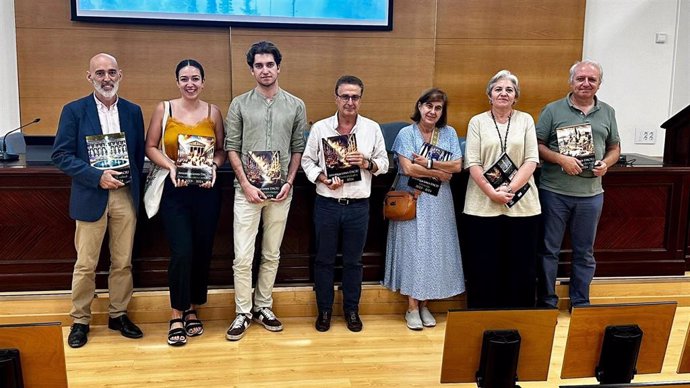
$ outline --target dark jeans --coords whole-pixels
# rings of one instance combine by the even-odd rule
[[[216,229],[220,213],[220,186],[217,181],[213,189],[201,188],[197,186],[175,188],[170,180],[166,179],[164,190],[161,201],[160,211],[171,253],[168,274],[171,307],[183,311],[189,309],[191,304],[201,305],[207,302],[207,296],[209,269]]]
[[[536,266],[540,216],[520,217],[497,216],[493,217],[482,217],[462,214],[463,242],[461,246],[466,283],[468,308],[513,308],[534,307],[536,298]]]
[[[539,278],[539,304],[553,307],[557,307],[558,299],[555,288],[560,251],[566,226],[570,229],[572,252],[571,275],[569,287],[569,295],[572,306],[589,304],[589,288],[595,272],[596,264],[593,254],[593,249],[598,223],[603,207],[603,193],[590,197],[578,197],[563,195],[540,189],[540,199],[544,224],[544,239],[539,253],[541,264],[541,270]]]
[[[362,263],[361,258],[366,240],[369,217],[369,203],[368,199],[357,201],[346,205],[340,204],[334,200],[317,195],[314,210],[314,217],[316,244],[316,256],[314,268],[314,276],[315,288],[318,310],[331,312],[334,298],[334,273],[339,235],[342,231],[342,252],[343,270],[342,274],[343,308],[344,312],[358,312],[358,307],[361,294],[362,272]]]

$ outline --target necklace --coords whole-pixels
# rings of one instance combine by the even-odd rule
[[[506,153],[507,146],[507,142],[510,126],[512,114],[512,110],[508,118],[507,127],[505,137],[503,140],[501,137],[500,130],[499,130],[493,111],[489,111],[491,112],[491,116],[498,134],[500,144],[502,153]]]

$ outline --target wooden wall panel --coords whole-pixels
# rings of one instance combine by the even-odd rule
[[[438,0],[436,59],[434,84],[449,93],[449,123],[455,127],[459,134],[464,136],[469,118],[489,108],[485,89],[488,81],[498,70],[507,69],[517,75],[521,83],[521,97],[516,107],[533,115],[536,120],[540,111],[546,103],[563,96],[568,92],[567,80],[569,67],[581,58],[583,41],[585,0],[561,1],[555,7],[553,1],[537,0],[518,2],[503,0]]]
[[[144,111],[146,124],[157,102],[179,96],[175,81],[174,68],[181,59],[194,58],[204,65],[207,80],[203,98],[225,110],[230,99],[230,78],[229,31],[224,28],[165,27],[79,23],[69,21],[69,2],[56,2],[48,0],[32,0],[28,1],[16,1],[17,41],[21,116],[23,122],[38,116],[42,118],[41,123],[27,128],[25,133],[33,135],[53,135],[56,130],[61,108],[66,103],[90,93],[93,89],[86,79],[89,58],[99,52],[107,52],[115,55],[123,72],[120,95],[141,105]]]
[[[348,72],[364,79],[366,91],[361,113],[380,122],[407,120],[420,91],[432,86],[443,87],[451,97],[450,122],[463,135],[470,117],[487,108],[484,86],[489,77],[500,68],[510,68],[523,82],[523,97],[517,108],[536,115],[545,103],[561,96],[567,91],[567,67],[581,57],[585,0],[560,1],[557,8],[550,0],[531,0],[517,3],[504,0],[396,0],[394,4],[394,28],[391,32],[239,29],[82,23],[70,21],[69,3],[49,0],[15,0],[21,117],[23,122],[41,116],[41,124],[27,128],[26,133],[34,135],[54,135],[61,106],[92,91],[85,78],[89,58],[97,52],[107,51],[117,56],[125,74],[121,95],[143,106],[146,122],[157,101],[177,96],[172,72],[175,64],[184,57],[197,58],[207,69],[207,87],[203,96],[225,111],[232,97],[255,86],[245,63],[245,53],[251,43],[269,38],[279,45],[285,56],[280,81],[282,87],[305,100],[309,121],[315,121],[335,112],[332,89],[336,78]]]
[[[333,90],[335,82],[340,75],[351,74],[360,77],[366,86],[360,113],[379,122],[406,120],[420,92],[432,86],[435,60],[435,1],[396,0],[394,13],[394,30],[390,32],[349,31],[345,32],[321,31],[297,31],[242,29],[232,28],[233,86],[233,95],[241,94],[255,86],[255,82],[248,69],[246,53],[251,44],[260,40],[271,40],[280,48],[283,58],[279,82],[282,87],[305,101],[309,121],[313,122],[335,113],[335,103]]]

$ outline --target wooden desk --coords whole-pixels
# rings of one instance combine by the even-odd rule
[[[604,179],[605,203],[595,246],[598,276],[683,275],[689,256],[688,203],[690,199],[690,167],[648,167],[612,167]],[[74,221],[67,215],[71,179],[48,163],[28,164],[21,162],[0,164],[0,292],[10,291],[70,289],[72,272],[76,256],[74,249]],[[313,241],[313,213],[314,186],[299,172],[294,187],[293,199],[282,248],[282,256],[276,283],[287,284],[312,283]],[[133,257],[134,287],[167,287],[168,248],[159,218],[147,220],[142,206],[138,224]],[[211,268],[210,285],[232,285],[233,242],[232,237],[233,172],[226,166],[219,173],[218,183],[222,188],[221,220],[217,231]],[[392,173],[376,177],[373,182],[369,231],[363,259],[365,281],[378,282],[383,278],[387,227],[381,216],[383,197],[393,179]],[[462,211],[468,174],[464,172],[453,177],[456,219]],[[97,274],[97,287],[107,288],[108,253],[104,248]],[[568,275],[570,255],[569,243],[566,239],[559,276]],[[462,226],[459,222],[459,232],[462,238]]]

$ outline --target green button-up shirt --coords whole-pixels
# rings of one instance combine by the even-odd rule
[[[281,89],[277,93],[271,100],[267,99],[254,88],[232,100],[225,121],[225,142],[224,147],[226,151],[235,151],[241,154],[243,165],[248,151],[280,151],[281,173],[283,181],[287,178],[288,167],[292,153],[302,153],[304,149],[304,133],[307,127],[306,110],[302,100]]]

